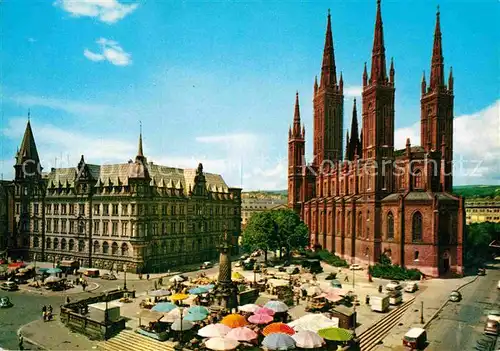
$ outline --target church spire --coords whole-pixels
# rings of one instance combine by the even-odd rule
[[[336,84],[336,72],[334,52],[333,44],[333,40],[331,26],[331,19],[330,10],[328,10],[327,22],[327,26],[324,50],[323,57],[321,77],[320,86],[322,88],[328,87]]]
[[[434,37],[433,52],[431,62],[430,89],[434,90],[437,88],[444,86],[444,60],[442,52],[442,38],[440,26],[440,13],[438,5],[436,16],[436,21]]]
[[[142,132],[142,122],[140,122],[140,132],[139,139],[138,152],[137,156],[140,157],[144,157],[143,149]]]
[[[383,32],[383,26],[381,14],[381,1],[377,0],[377,7],[375,29],[373,45],[372,54],[371,76],[370,79],[372,83],[384,83],[387,78],[386,67],[385,52]]]
[[[303,137],[301,134],[301,127],[300,110],[299,99],[299,95],[298,91],[296,92],[295,107],[293,125],[291,132],[291,137]]]
[[[358,133],[357,109],[356,104],[356,99],[354,99],[352,116],[350,140],[348,140],[349,149],[348,154],[348,159],[350,160],[354,160],[354,157],[359,147],[360,141]]]
[[[33,161],[36,163],[39,163],[39,158],[36,145],[33,134],[30,121],[30,115],[28,112],[28,119],[25,131],[21,145],[19,150],[17,156],[16,164],[19,165],[28,160]]]

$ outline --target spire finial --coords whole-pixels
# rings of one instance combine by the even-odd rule
[[[28,108],[28,122],[30,122],[30,108]]]
[[[375,27],[373,45],[372,54],[372,58],[371,75],[370,80],[375,83],[375,82],[382,83],[386,81],[387,74],[386,73],[385,46],[384,47],[383,24],[382,20],[381,11],[380,0],[377,0],[377,5]]]
[[[138,155],[136,156],[143,157],[144,157],[143,150],[142,133],[142,121],[139,121],[140,127],[139,145],[138,148]]]
[[[440,14],[440,6],[438,3],[437,8],[437,16],[441,15]]]
[[[323,55],[321,76],[320,85],[322,88],[331,86],[337,84],[336,77],[336,70],[334,52],[333,42],[333,38],[331,26],[331,17],[330,12],[328,9],[327,22],[327,28],[325,38],[324,52]]]

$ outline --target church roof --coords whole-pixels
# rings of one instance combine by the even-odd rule
[[[411,153],[420,153],[425,152],[425,149],[421,146],[411,146],[410,149]],[[406,149],[397,149],[399,150],[394,150],[394,156],[401,156],[405,155],[406,151]]]
[[[27,160],[31,160],[39,162],[39,158],[34,138],[31,126],[29,119],[27,124],[21,145],[17,155],[16,154],[17,160],[17,164],[21,164]]]
[[[443,192],[438,192],[432,193],[434,192],[416,191],[412,191],[407,194],[404,201],[432,201],[435,195],[439,201],[457,201],[458,198],[449,193]],[[385,197],[382,201],[385,202],[398,201],[401,196],[405,194],[401,193],[394,193]]]

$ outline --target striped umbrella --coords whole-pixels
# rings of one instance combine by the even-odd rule
[[[266,336],[273,333],[282,333],[286,334],[291,335],[295,334],[295,331],[289,326],[283,323],[279,322],[277,323],[273,323],[267,326],[263,329],[262,333]]]

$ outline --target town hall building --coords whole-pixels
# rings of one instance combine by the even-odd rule
[[[429,82],[424,74],[421,83],[421,138],[419,147],[408,138],[404,149],[396,150],[394,144],[396,71],[393,59],[387,71],[380,0],[377,0],[375,28],[370,71],[365,63],[362,82],[361,128],[358,124],[356,100],[352,108],[352,123],[344,144],[343,127],[344,102],[342,73],[338,80],[329,13],[320,79],[314,81],[313,108],[313,160],[307,165],[305,161],[305,127],[301,124],[298,93],[296,97],[293,125],[289,128],[288,155],[288,206],[298,212],[310,230],[310,246],[316,249],[323,248],[335,253],[353,263],[374,263],[385,253],[394,263],[409,268],[415,268],[430,276],[440,276],[463,272],[463,246],[465,223],[464,198],[452,195],[453,129],[453,77],[451,67],[446,84],[439,9],[437,13]]]

